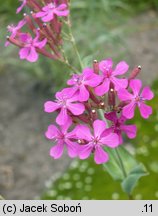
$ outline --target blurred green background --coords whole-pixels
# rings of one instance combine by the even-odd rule
[[[130,57],[136,53],[130,53],[129,48],[130,42],[126,40],[131,33],[136,32],[139,25],[140,18],[137,23],[137,16],[144,14],[151,14],[152,24],[146,25],[146,19],[140,31],[145,28],[151,28],[158,29],[157,20],[158,0],[100,0],[96,1],[88,0],[72,0],[72,9],[73,31],[83,62],[85,66],[91,66],[93,59],[100,59],[112,56],[117,61],[123,59],[131,63],[137,64],[138,63]],[[74,160],[64,172],[60,173],[59,177],[54,182],[54,178],[47,178],[45,191],[37,196],[43,199],[127,199],[126,195],[121,190],[119,182],[113,182],[112,178],[105,171],[102,166],[95,165],[91,157],[89,160],[85,161]],[[18,1],[8,0],[4,1],[0,0],[1,5],[0,10],[0,19],[1,33],[0,37],[1,43],[0,64],[0,76],[2,76],[9,70],[15,71],[15,73],[19,73],[27,74],[36,84],[35,93],[37,90],[41,97],[50,97],[57,90],[65,86],[65,81],[68,77],[68,68],[57,62],[54,62],[41,56],[38,62],[32,64],[18,59],[18,50],[12,46],[4,49],[4,44],[6,32],[6,26],[12,22],[16,22],[23,16],[20,14],[15,16],[15,10],[19,4]],[[134,140],[126,140],[130,149],[138,160],[144,163],[150,173],[147,177],[143,177],[134,191],[134,199],[158,199],[158,109],[158,81],[152,82],[153,78],[150,82],[154,90],[155,98],[150,104],[153,106],[154,112],[153,116],[148,120],[142,120],[138,113],[133,121],[138,127],[138,137]],[[78,63],[71,49],[70,44],[65,45],[66,52],[70,60],[74,65],[78,66]],[[134,25],[129,26],[129,20],[134,20]],[[148,76],[143,75],[143,80],[148,81]],[[152,49],[157,50],[156,43]],[[142,55],[148,51],[144,49]],[[152,62],[152,64],[156,66],[157,62]],[[48,172],[53,173],[50,169]],[[43,131],[38,132],[43,134]],[[45,157],[49,157],[47,154]],[[9,193],[9,189],[6,193]]]

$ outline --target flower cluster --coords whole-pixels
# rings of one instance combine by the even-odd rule
[[[20,59],[25,59],[30,62],[34,62],[37,61],[39,53],[49,58],[54,59],[58,59],[62,60],[63,57],[61,53],[60,48],[63,42],[62,38],[61,33],[63,22],[63,18],[67,17],[69,13],[68,4],[68,0],[19,0],[21,3],[16,12],[17,13],[25,10],[25,8],[30,8],[30,14],[24,13],[24,18],[16,25],[8,25],[7,29],[11,36],[7,36],[7,40],[5,44],[7,47],[11,43],[19,47],[20,49],[19,53]]]
[[[134,117],[135,108],[138,107],[143,118],[148,118],[152,112],[152,108],[145,103],[147,100],[151,100],[153,98],[153,94],[149,87],[145,87],[140,94],[140,90],[142,86],[141,80],[135,79],[141,69],[140,65],[133,70],[128,78],[122,78],[119,76],[127,73],[129,67],[125,61],[119,62],[114,69],[112,59],[107,59],[100,62],[94,61],[93,68],[85,68],[81,74],[75,74],[67,81],[68,87],[55,94],[55,101],[47,101],[44,105],[44,110],[48,113],[57,112],[56,122],[58,127],[52,124],[48,128],[45,134],[48,139],[56,142],[56,145],[51,148],[50,153],[51,156],[56,159],[60,158],[64,150],[64,146],[67,148],[68,154],[71,158],[78,157],[81,159],[86,159],[92,154],[94,154],[94,159],[97,164],[108,162],[109,157],[104,147],[109,148],[115,148],[123,143],[122,134],[125,133],[130,139],[135,138],[137,129],[135,125],[127,125],[126,121]]]

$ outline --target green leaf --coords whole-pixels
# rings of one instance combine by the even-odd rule
[[[133,190],[137,184],[139,179],[143,176],[149,175],[148,174],[146,170],[146,169],[143,164],[140,164],[138,165],[133,169],[131,171],[128,175],[123,181],[121,185],[124,192],[128,193],[126,194],[131,194]]]
[[[106,152],[108,152],[109,156],[110,157],[108,162],[103,165],[104,167],[113,178],[115,180],[124,180],[125,177],[120,166],[119,158],[118,157],[115,149],[113,149],[105,148]],[[117,152],[119,153],[120,157],[123,162],[124,167],[127,175],[128,175],[135,166],[137,166],[137,162],[135,158],[122,146],[121,146],[117,148]]]
[[[108,162],[103,165],[107,172],[111,175],[114,180],[118,180],[122,182],[121,184],[123,191],[127,193],[127,194],[131,194],[132,191],[136,185],[138,181],[141,177],[146,175],[148,174],[143,164],[139,164],[133,156],[122,146],[121,146],[116,149],[118,150],[114,149],[105,148],[106,152],[108,152],[110,158]]]

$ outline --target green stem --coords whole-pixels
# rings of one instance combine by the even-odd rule
[[[84,68],[81,58],[81,57],[78,50],[76,43],[76,41],[73,35],[71,25],[72,27],[71,23],[71,19],[69,14],[67,22],[68,29],[69,31],[70,41],[72,44],[74,50],[79,61],[80,66],[81,70]],[[70,1],[69,3],[69,8],[70,6]]]
[[[127,177],[127,173],[123,162],[121,157],[117,148],[114,149],[117,157],[116,162],[120,163],[119,164],[119,166],[123,174],[123,177],[126,178]],[[106,121],[107,126],[108,124],[108,123],[104,117],[104,115],[103,110],[99,109],[99,115],[102,120],[103,118],[105,122]],[[128,196],[128,198],[129,200],[133,200],[133,198],[131,194],[127,194]]]
[[[124,177],[125,179],[127,176],[127,174],[122,160],[120,156],[119,152],[117,148],[115,148],[116,155],[117,155],[120,166],[121,169]]]
[[[127,176],[127,173],[123,162],[120,156],[118,149],[116,147],[115,151],[120,165],[120,168],[123,174],[124,178],[128,177]],[[133,200],[133,198],[131,194],[126,194],[128,195],[128,199],[131,200]]]

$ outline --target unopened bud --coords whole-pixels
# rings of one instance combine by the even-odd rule
[[[139,66],[135,67],[131,73],[131,75],[129,77],[128,81],[130,81],[132,79],[136,78],[136,76],[140,73],[141,69],[141,68],[140,64]]]
[[[99,64],[97,60],[94,60],[93,63],[93,67],[94,73],[99,74]]]

